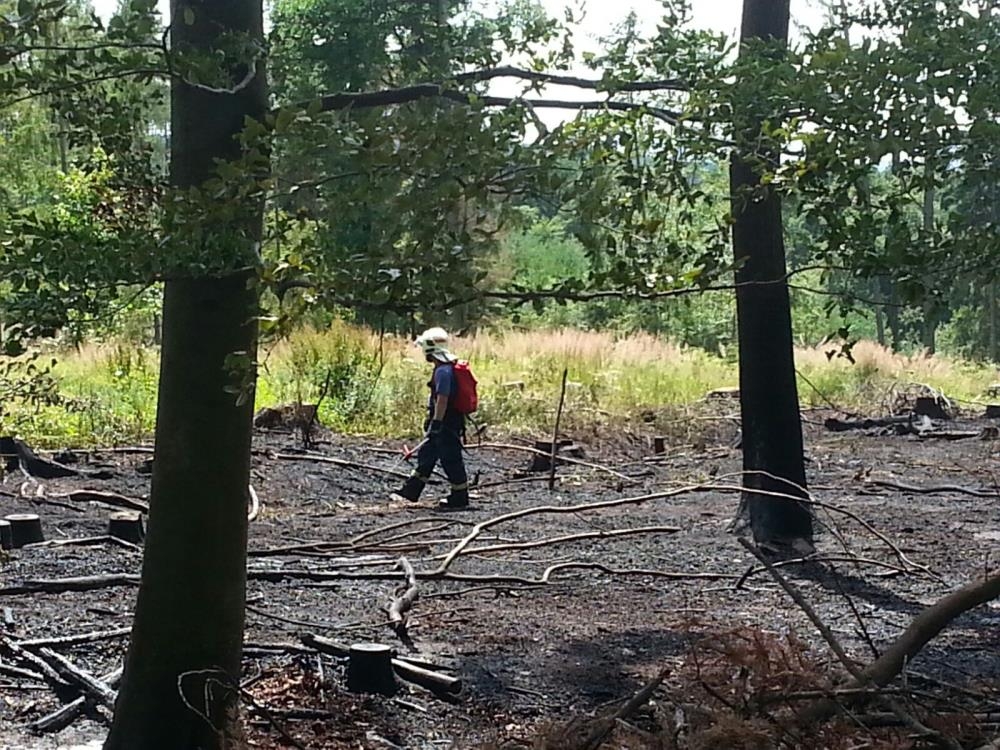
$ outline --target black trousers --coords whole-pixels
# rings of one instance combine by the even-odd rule
[[[468,502],[468,478],[463,457],[462,434],[462,425],[447,419],[441,432],[427,441],[417,452],[417,467],[398,494],[410,500],[417,500],[431,476],[436,465],[440,464],[451,486],[449,503],[464,504]]]

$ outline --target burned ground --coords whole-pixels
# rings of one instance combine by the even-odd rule
[[[250,531],[245,677],[250,747],[292,747],[273,726],[274,721],[306,748],[530,747],[534,735],[630,696],[665,666],[673,670],[654,704],[676,721],[681,691],[707,706],[726,695],[713,695],[712,672],[729,662],[699,661],[698,654],[727,652],[733,680],[745,679],[756,649],[806,660],[819,681],[832,666],[814,627],[763,571],[743,577],[755,561],[728,530],[737,508],[740,458],[729,422],[703,439],[674,442],[660,458],[651,456],[649,436],[574,434],[591,466],[561,464],[555,491],[524,471],[533,456],[506,448],[478,448],[469,453],[470,472],[479,475],[480,488],[469,512],[443,515],[429,509],[444,485],[434,485],[421,504],[392,503],[388,496],[398,483],[398,444],[327,436],[312,452],[341,463],[324,463],[296,453],[295,437],[265,432],[257,436],[252,480],[263,506]],[[818,560],[782,568],[850,652],[862,660],[897,635],[920,609],[992,568],[1000,545],[1000,514],[995,493],[998,443],[992,440],[922,438],[876,430],[829,433],[813,413],[807,426],[808,474],[814,499],[854,513],[890,542],[840,512],[818,507]],[[10,587],[38,579],[140,572],[141,551],[101,542],[90,546],[37,546],[15,551],[1,563],[3,634],[13,641],[124,629],[129,623],[136,588],[128,584],[79,592],[15,594]],[[995,711],[1000,610],[988,605],[962,617],[910,665],[907,685],[925,696],[928,715],[949,700],[968,713]],[[50,541],[105,535],[109,507],[57,498],[72,489],[91,488],[142,498],[148,493],[147,453],[96,451],[78,454],[81,467],[110,469],[111,479],[73,478],[28,483],[18,471],[4,477],[0,513],[38,513]],[[405,682],[396,698],[364,697],[346,692],[342,661],[303,649],[298,636],[308,632],[343,642],[380,641],[427,660],[463,679],[460,697],[447,700]],[[105,731],[101,715],[93,710],[57,735],[37,736],[29,723],[59,706],[59,699],[44,685],[0,674],[0,747],[42,749],[95,740]],[[572,506],[661,493],[692,484],[703,488],[593,511],[531,514],[487,529],[447,567],[448,580],[426,579],[475,524],[509,512],[541,506]],[[408,618],[409,648],[388,628],[386,609],[401,581],[395,562],[403,555],[417,568],[421,594]],[[119,666],[128,641],[123,636],[58,648],[72,662],[97,675]],[[510,549],[511,544],[583,534],[588,538]],[[958,486],[951,491],[916,492],[880,485],[880,481],[916,487]],[[277,555],[261,552],[317,542],[328,544]],[[632,729],[654,729],[658,719],[649,710]],[[970,418],[960,429],[977,431],[986,423]],[[530,586],[548,569],[553,570],[547,584]],[[962,487],[983,490],[980,497],[957,491]],[[7,651],[0,663],[21,664]],[[647,529],[616,537],[608,531]]]

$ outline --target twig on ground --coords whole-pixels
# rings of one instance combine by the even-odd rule
[[[407,613],[419,597],[419,589],[415,572],[412,566],[405,557],[400,557],[397,567],[403,570],[406,577],[406,584],[401,593],[392,600],[388,610],[390,624],[396,634],[404,643],[408,642],[407,625]]]
[[[557,461],[586,467],[606,473],[628,482],[633,483],[636,479],[606,466],[566,456],[557,456]],[[550,454],[532,447],[513,444],[499,443],[483,443],[466,446],[468,450],[480,449],[511,450],[525,452],[550,457]]]

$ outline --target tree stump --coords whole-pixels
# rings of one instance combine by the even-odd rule
[[[663,455],[666,451],[666,441],[665,437],[661,436],[655,436],[653,440],[653,446],[654,454],[659,455]]]
[[[944,405],[939,398],[931,396],[921,396],[916,398],[913,410],[914,414],[921,416],[926,416],[932,419],[939,420],[950,420],[951,416],[946,410]]]
[[[34,514],[12,514],[5,517],[5,520],[9,522],[11,534],[11,547],[17,549],[29,544],[45,541],[39,516]]]
[[[12,531],[10,522],[6,520],[0,520],[0,550],[8,550],[12,548]]]
[[[544,455],[538,453],[534,454],[533,461],[528,470],[530,472],[546,472],[551,470],[551,455],[554,444],[550,441],[535,441],[534,446],[535,450],[542,451]],[[556,450],[557,457],[560,453],[568,454],[573,450],[577,450],[570,439],[562,438],[557,441]]]
[[[144,527],[141,513],[132,511],[122,511],[110,514],[108,525],[108,535],[130,543],[139,544],[144,540]]]
[[[385,695],[393,695],[398,688],[392,663],[392,649],[387,645],[371,643],[359,643],[350,646],[347,676],[347,687],[351,692],[374,693]]]
[[[1000,404],[988,404],[986,408],[985,418],[990,419],[1000,419]]]

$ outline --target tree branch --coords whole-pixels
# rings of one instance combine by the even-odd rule
[[[454,76],[454,81],[462,83],[485,82],[501,78],[514,78],[544,84],[565,86],[596,91],[623,92],[688,91],[690,87],[687,83],[678,79],[669,79],[629,82],[621,82],[614,85],[598,79],[587,79],[573,76],[545,73],[523,69],[512,66],[502,66],[494,68],[472,71]]]

